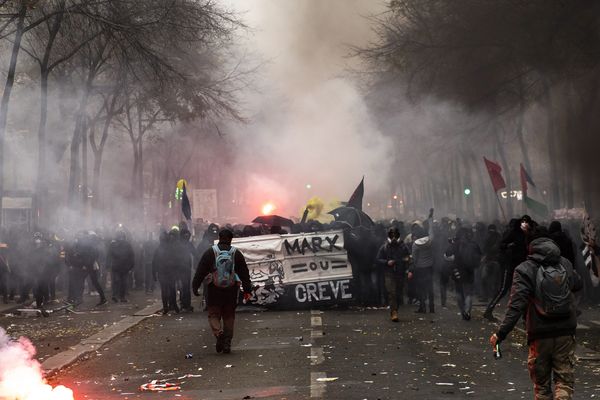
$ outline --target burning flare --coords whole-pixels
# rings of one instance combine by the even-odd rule
[[[274,204],[270,202],[265,204],[264,204],[262,208],[262,214],[265,215],[271,215],[276,208]]]
[[[43,376],[41,365],[34,358],[36,351],[32,343],[26,338],[22,337],[15,341],[10,338],[2,328],[0,328],[0,399],[13,400],[74,400],[72,390],[62,386],[53,387],[47,383]]]

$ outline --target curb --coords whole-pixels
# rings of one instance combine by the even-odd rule
[[[126,317],[97,333],[87,338],[82,339],[80,343],[63,352],[57,354],[47,359],[41,364],[46,376],[52,375],[65,368],[84,357],[88,353],[95,351],[121,334],[131,328],[153,315],[158,311],[162,309],[162,303],[158,301],[153,304],[137,312],[131,316]]]

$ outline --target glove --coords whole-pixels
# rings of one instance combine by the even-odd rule
[[[193,288],[193,294],[196,296],[200,296],[199,291],[198,293],[198,288]]]
[[[250,292],[244,292],[243,297],[244,303],[248,302],[251,298],[252,297],[252,293]]]

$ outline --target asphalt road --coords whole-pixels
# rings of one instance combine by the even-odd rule
[[[205,313],[151,317],[101,348],[89,358],[73,365],[52,378],[51,383],[67,385],[73,389],[77,400],[90,399],[306,399],[313,398],[336,399],[445,399],[471,398],[482,399],[532,399],[532,388],[526,370],[526,352],[523,335],[517,331],[504,343],[502,360],[494,360],[487,341],[495,326],[481,319],[479,310],[475,311],[473,320],[464,323],[456,313],[456,307],[440,309],[434,314],[414,314],[412,307],[406,306],[401,310],[399,323],[390,323],[386,309],[360,309],[294,312],[238,312],[232,355],[216,354]],[[600,397],[600,360],[579,360],[577,367],[576,399]],[[180,390],[164,393],[140,392],[140,386],[157,379],[168,379],[180,385]],[[584,335],[591,335],[592,327],[588,326]]]

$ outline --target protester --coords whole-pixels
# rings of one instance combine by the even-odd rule
[[[125,231],[121,230],[116,232],[115,239],[110,244],[108,250],[108,257],[107,262],[111,271],[112,291],[112,300],[116,302],[120,301],[124,303],[128,302],[127,295],[127,290],[129,275],[135,265],[135,258],[133,248],[131,244],[127,239]]]
[[[511,290],[511,295],[505,317],[497,332],[490,337],[490,342],[493,347],[505,340],[522,316],[526,316],[527,341],[529,348],[528,365],[529,373],[534,385],[535,400],[568,400],[573,398],[574,390],[574,382],[575,336],[577,323],[573,292],[579,290],[582,286],[581,279],[569,261],[560,255],[560,250],[553,241],[547,238],[537,238],[531,242],[528,259],[515,269]]]
[[[452,257],[454,262],[453,276],[456,284],[457,301],[463,320],[471,320],[472,298],[474,291],[475,272],[479,266],[481,258],[481,252],[478,245],[473,239],[472,232],[465,228],[460,228],[457,232],[456,238],[450,244],[445,254],[448,258]]]
[[[234,332],[235,310],[237,306],[241,282],[245,300],[250,299],[252,288],[247,265],[243,254],[232,245],[233,231],[226,229],[219,231],[219,243],[204,252],[197,267],[192,284],[194,295],[199,296],[198,290],[205,277],[209,275],[210,282],[207,288],[207,303],[209,324],[216,339],[216,352],[231,353],[231,342]]]
[[[406,246],[400,238],[400,231],[396,228],[389,228],[387,241],[381,247],[378,252],[377,259],[377,264],[384,270],[384,279],[388,302],[390,309],[390,317],[393,322],[398,322],[398,306],[404,304],[403,289],[406,273],[406,265],[410,252]]]
[[[78,233],[74,244],[67,250],[65,261],[69,268],[69,293],[67,301],[73,304],[78,305],[83,302],[84,285],[85,278],[89,275],[93,285],[100,296],[99,306],[106,303],[104,292],[98,280],[98,264],[97,266],[98,253],[89,234],[85,230]]]
[[[500,258],[500,250],[501,234],[499,233],[495,224],[490,224],[487,228],[487,233],[484,240],[482,249],[483,255],[481,270],[481,281],[482,290],[481,297],[484,302],[488,302],[490,297],[492,296],[499,285],[499,281],[501,277]]]
[[[434,239],[433,224],[433,209],[431,209],[426,223],[427,227],[427,234],[424,228],[416,224],[412,225],[412,236],[413,240],[412,249],[412,257],[411,276],[414,277],[416,283],[419,303],[419,308],[414,312],[421,313],[426,313],[426,301],[429,300],[429,309],[430,313],[435,313],[433,286],[433,273],[434,259],[432,244]]]
[[[9,286],[10,268],[8,263],[7,254],[7,244],[3,243],[0,243],[0,294],[2,298],[4,304],[8,304],[9,290]]]
[[[153,293],[154,289],[154,283],[155,283],[153,271],[153,259],[156,251],[158,247],[158,243],[155,241],[153,232],[149,232],[147,238],[144,242],[142,248],[142,263],[144,267],[144,283],[145,293],[149,294]]]
[[[176,235],[172,235],[162,232],[159,238],[159,244],[154,253],[152,261],[152,271],[154,279],[160,281],[161,297],[163,306],[162,315],[168,314],[171,310],[177,313],[180,311],[176,301],[176,291],[175,286],[176,276],[174,263],[172,263],[170,255],[173,244],[177,239]]]
[[[493,315],[493,310],[503,297],[508,293],[512,283],[514,269],[527,258],[527,248],[531,239],[531,235],[537,224],[527,215],[525,215],[519,220],[514,219],[510,221],[509,229],[501,241],[500,247],[504,254],[505,261],[503,266],[503,273],[501,286],[486,308],[483,317],[491,321],[498,321]]]
[[[191,233],[186,227],[179,232],[179,238],[174,255],[176,259],[176,267],[177,283],[180,293],[180,306],[182,311],[187,312],[192,312],[193,308],[191,304],[191,272],[194,259],[195,249],[190,240],[191,238]]]

